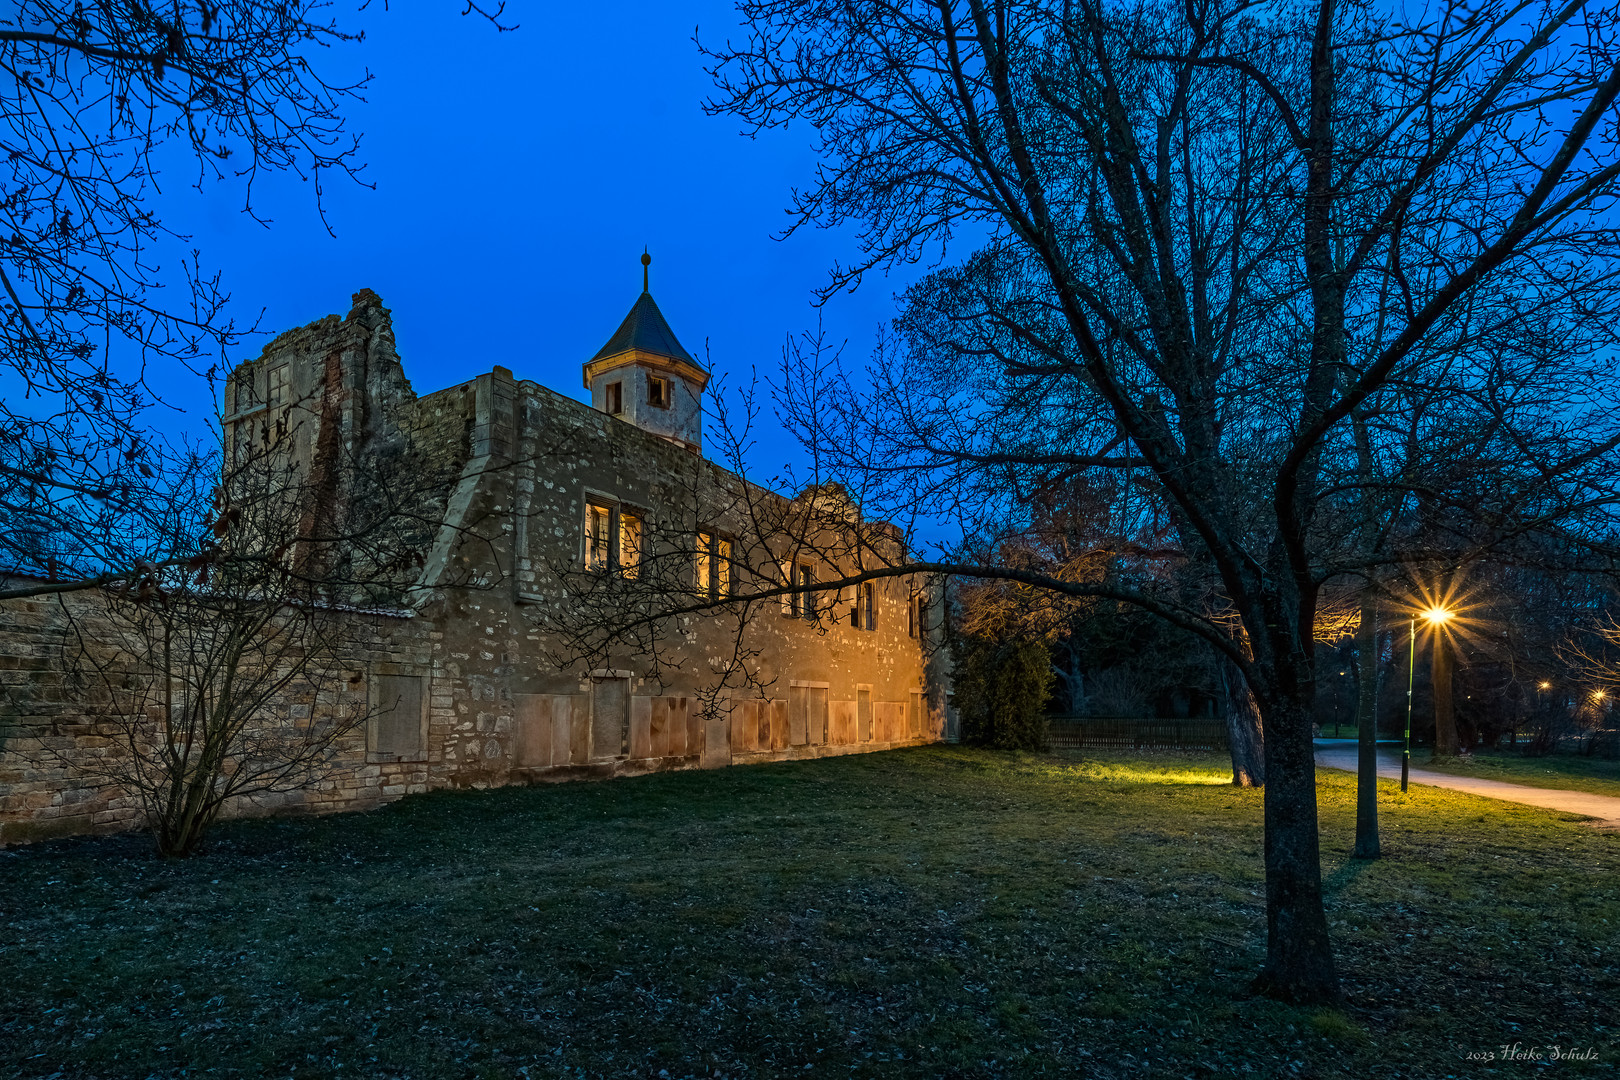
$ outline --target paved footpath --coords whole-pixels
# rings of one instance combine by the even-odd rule
[[[1408,774],[1411,782],[1461,791],[1486,797],[1584,815],[1597,819],[1605,827],[1620,828],[1620,798],[1564,789],[1547,789],[1473,777],[1459,776],[1426,770],[1414,766]],[[1317,766],[1344,770],[1352,773],[1357,770],[1357,748],[1353,740],[1332,740],[1320,739],[1316,741]],[[1398,780],[1400,775],[1400,753],[1380,747],[1378,757],[1378,771],[1381,778]]]

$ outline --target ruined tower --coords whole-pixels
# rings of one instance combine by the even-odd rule
[[[592,406],[698,454],[701,450],[701,397],[710,376],[681,345],[648,291],[649,254],[643,254],[643,291],[615,333],[583,368],[584,384],[590,390]]]

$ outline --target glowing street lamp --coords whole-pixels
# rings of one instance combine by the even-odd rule
[[[1403,752],[1401,776],[1401,790],[1406,793],[1408,786],[1411,740],[1411,729],[1415,672],[1415,637],[1417,620],[1421,617],[1434,629],[1453,618],[1453,612],[1435,605],[1421,611],[1412,613],[1410,627],[1408,706],[1403,745]]]

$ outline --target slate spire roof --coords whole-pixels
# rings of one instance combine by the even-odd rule
[[[686,362],[701,370],[701,366],[681,345],[647,289],[646,265],[650,263],[650,257],[644,256],[644,289],[617,330],[608,341],[592,358],[592,362],[633,350],[638,350]]]

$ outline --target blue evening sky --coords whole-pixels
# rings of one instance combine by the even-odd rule
[[[456,0],[423,0],[355,14],[340,0],[341,17],[368,30],[363,46],[323,54],[325,78],[338,82],[368,67],[375,75],[368,102],[348,109],[374,191],[335,176],[327,181],[328,237],[316,213],[312,186],[285,177],[262,187],[255,203],[275,221],[268,230],[241,213],[240,188],[216,184],[197,195],[184,168],[170,170],[161,207],[169,225],[191,233],[205,263],[222,270],[240,318],[275,332],[349,309],[352,292],[369,286],[392,308],[400,353],[415,390],[423,394],[502,365],[564,393],[583,398],[580,367],[611,335],[640,292],[643,245],[653,253],[652,293],[685,346],[732,381],[774,376],[786,335],[815,326],[811,295],[835,261],[855,254],[853,235],[810,230],[778,242],[792,186],[809,181],[815,163],[808,126],[748,140],[732,118],[705,118],[699,105],[711,88],[691,36],[737,36],[737,15],[725,0],[597,5],[510,4],[508,16],[522,28],[501,35],[476,17],[461,18]],[[857,294],[837,297],[823,313],[830,338],[849,341],[845,358],[863,363],[905,280],[873,277]],[[171,430],[201,430],[212,407],[194,379],[154,379],[170,403],[187,411],[162,423]],[[750,472],[767,477],[796,457],[779,432],[765,431]],[[256,354],[266,338],[257,338],[232,359]]]

